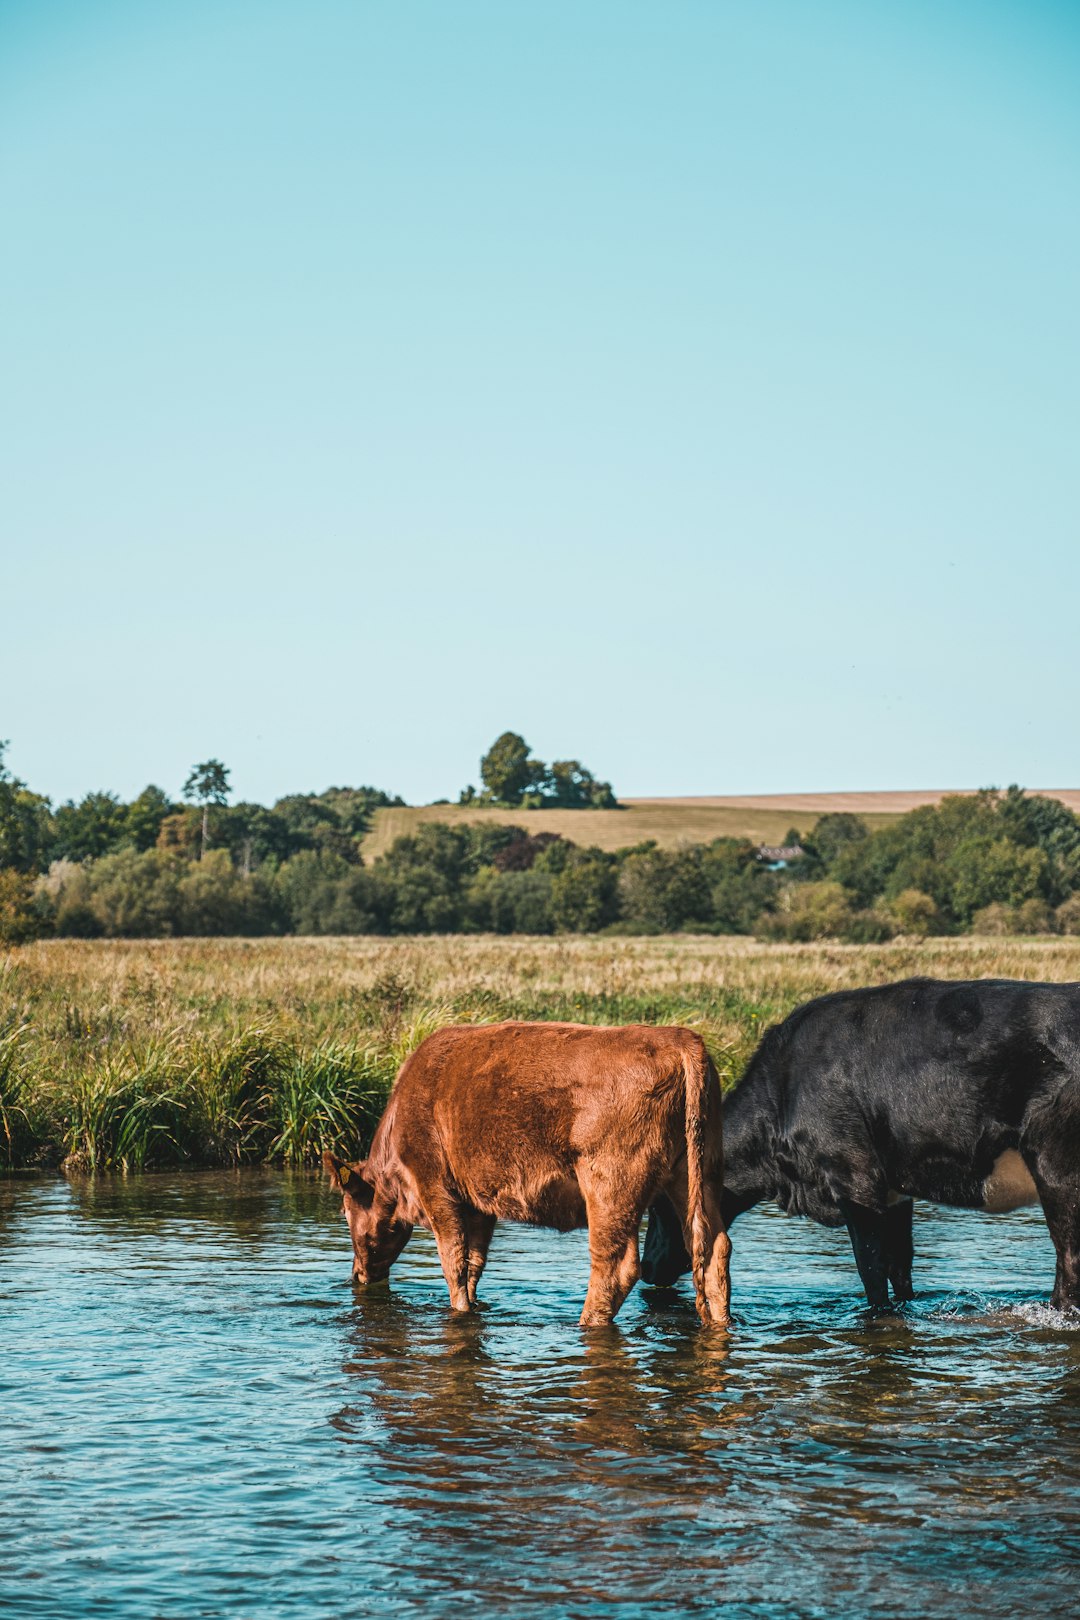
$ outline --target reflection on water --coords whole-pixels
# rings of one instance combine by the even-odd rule
[[[0,1610],[7,1616],[294,1616],[333,1613],[621,1617],[717,1613],[750,1617],[1074,1614],[1080,1534],[1080,1325],[1048,1311],[1053,1253],[1037,1211],[996,1218],[919,1210],[917,1303],[897,1317],[867,1318],[845,1236],[758,1210],[734,1229],[735,1328],[729,1336],[698,1331],[691,1296],[633,1293],[613,1331],[583,1335],[575,1325],[588,1274],[585,1236],[498,1229],[477,1317],[452,1316],[431,1240],[418,1232],[388,1285],[354,1296],[338,1201],[313,1177],[244,1173],[72,1183],[31,1180],[0,1183],[0,1293],[5,1351],[0,1367]]]

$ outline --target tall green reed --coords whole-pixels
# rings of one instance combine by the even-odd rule
[[[35,1132],[26,1060],[30,1029],[28,1023],[14,1023],[0,1031],[0,1153],[8,1166],[19,1164],[34,1142]]]
[[[317,1161],[324,1149],[333,1149],[354,1158],[365,1149],[386,1101],[393,1078],[393,1065],[379,1049],[327,1038],[311,1049],[297,1051],[290,1066],[279,1076],[272,1099],[273,1117],[277,1129],[266,1153],[271,1160],[294,1166]]]

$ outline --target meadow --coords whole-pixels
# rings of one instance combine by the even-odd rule
[[[811,995],[918,974],[952,977],[1004,976],[1063,981],[1080,979],[1080,937],[899,940],[873,946],[766,944],[748,938],[682,935],[656,937],[453,937],[131,941],[44,940],[0,955],[0,1164],[86,1171],[268,1163],[297,1166],[316,1162],[324,1146],[354,1154],[363,1150],[401,1060],[430,1032],[446,1022],[516,1018],[689,1024],[701,1030],[728,1085],[738,1078],[762,1030]]]

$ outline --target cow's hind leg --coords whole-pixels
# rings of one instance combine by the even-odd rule
[[[840,1205],[849,1233],[856,1262],[866,1295],[868,1305],[873,1310],[887,1309],[889,1305],[886,1216],[849,1200],[842,1200]]]
[[[913,1250],[913,1204],[911,1199],[903,1199],[887,1208],[885,1215],[885,1237],[887,1274],[895,1302],[907,1302],[914,1298],[912,1280]]]
[[[597,1327],[610,1325],[640,1275],[638,1241],[639,1212],[613,1218],[608,1212],[596,1213],[589,1208],[590,1279],[580,1322],[583,1327]]]
[[[1043,1174],[1041,1166],[1036,1169],[1034,1177],[1047,1224],[1056,1251],[1056,1270],[1054,1287],[1050,1304],[1057,1310],[1080,1309],[1080,1188],[1056,1177],[1052,1180]]]
[[[705,1301],[697,1300],[699,1314],[705,1324],[726,1327],[730,1321],[730,1258],[732,1245],[723,1220],[718,1201],[706,1187],[704,1200],[706,1219],[708,1223],[707,1254],[704,1284]]]
[[[459,1202],[447,1193],[436,1201],[429,1201],[426,1212],[437,1247],[453,1309],[459,1311],[469,1311],[471,1304],[469,1288],[470,1249],[467,1231],[466,1211]]]
[[[695,1277],[695,1295],[698,1314],[705,1325],[728,1327],[730,1320],[730,1264],[731,1244],[723,1217],[719,1198],[710,1183],[706,1182],[702,1190],[705,1255],[703,1288],[699,1291]],[[682,1226],[682,1237],[687,1255],[693,1252],[693,1233],[685,1181],[681,1179],[667,1187],[667,1196]]]
[[[466,1234],[468,1249],[467,1291],[470,1304],[475,1304],[478,1284],[486,1262],[488,1250],[496,1222],[494,1217],[470,1207],[466,1219]]]

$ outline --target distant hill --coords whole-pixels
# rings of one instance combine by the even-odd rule
[[[721,837],[744,837],[760,843],[777,843],[793,825],[806,834],[825,812],[850,811],[862,816],[870,826],[879,826],[912,809],[939,802],[951,789],[922,791],[858,792],[625,799],[619,810],[507,810],[455,805],[397,807],[378,809],[362,848],[366,860],[384,852],[396,837],[410,832],[423,821],[513,823],[534,833],[547,829],[581,844],[612,850],[653,838],[664,848]],[[1080,814],[1080,790],[1039,790],[1033,790],[1059,799]]]

